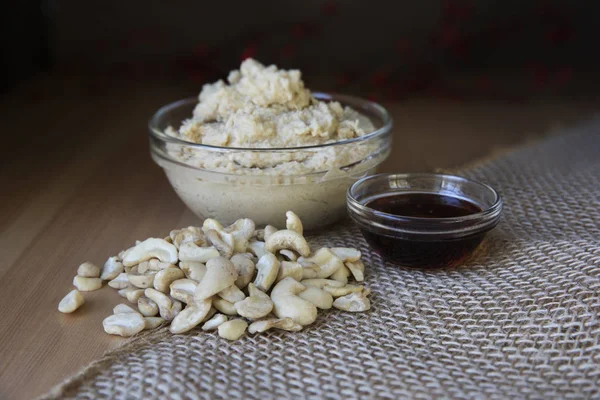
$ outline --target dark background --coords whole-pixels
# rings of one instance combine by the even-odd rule
[[[600,3],[591,1],[493,1],[489,0],[367,1],[335,0],[277,1],[270,0],[234,1],[147,0],[139,1],[45,0],[4,3],[2,15],[4,72],[0,81],[3,92],[13,91],[30,80],[41,76],[68,77],[87,77],[90,90],[101,91],[105,81],[111,79],[189,81],[190,93],[198,93],[202,83],[222,77],[245,57],[254,57],[264,63],[301,69],[310,86],[320,89],[359,93],[378,100],[396,100],[419,93],[456,99],[486,97],[514,100],[536,96],[595,96],[598,53]]]

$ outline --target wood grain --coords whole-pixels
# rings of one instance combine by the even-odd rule
[[[110,256],[129,246],[137,239],[167,234],[171,228],[200,223],[175,195],[161,171],[149,158],[146,134],[146,120],[162,104],[189,95],[189,89],[180,85],[109,82],[101,93],[91,93],[82,88],[82,82],[43,80],[35,83],[37,90],[60,94],[33,101],[25,88],[3,99],[5,129],[19,134],[10,136],[2,150],[0,212],[0,300],[4,319],[0,327],[0,399],[25,399],[40,395],[108,350],[121,344],[123,340],[103,333],[101,322],[122,299],[111,288],[85,294],[86,304],[73,315],[61,315],[56,308],[59,301],[71,288],[71,281],[79,264],[88,260],[101,264]],[[386,104],[395,120],[393,153],[382,168],[387,171],[414,171],[453,167],[486,155],[499,148],[513,146],[560,125],[567,125],[592,114],[598,104],[551,100],[526,104],[504,104],[496,102],[460,103],[430,99],[415,99],[404,103]]]

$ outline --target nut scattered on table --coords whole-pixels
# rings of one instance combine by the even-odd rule
[[[85,302],[81,291],[97,290],[102,287],[102,281],[106,281],[133,305],[119,304],[103,322],[104,329],[107,333],[126,337],[167,324],[172,334],[180,334],[201,326],[203,331],[217,330],[219,336],[228,340],[236,340],[246,333],[253,334],[275,329],[290,331],[299,331],[316,320],[319,309],[337,309],[353,312],[368,311],[370,290],[348,281],[364,282],[364,270],[360,250],[344,247],[322,248],[313,253],[303,235],[303,224],[294,212],[286,212],[286,229],[278,230],[271,226],[256,230],[254,222],[248,219],[241,219],[226,228],[214,219],[206,219],[202,227],[190,227],[174,230],[165,239],[151,238],[137,242],[134,246],[107,260],[102,269],[88,262],[81,265],[73,282],[77,289],[70,292],[59,304],[59,312],[72,313]]]

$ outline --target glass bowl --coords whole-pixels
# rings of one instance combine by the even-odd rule
[[[435,267],[459,265],[474,251],[484,238],[485,233],[494,228],[498,223],[502,209],[502,200],[499,194],[488,185],[462,177],[442,174],[418,173],[409,174],[382,174],[366,177],[353,184],[347,192],[347,207],[349,215],[358,226],[368,243],[382,256],[403,266],[426,267]],[[477,207],[476,212],[456,217],[417,217],[379,211],[368,205],[375,200],[399,194],[431,194],[447,196]]]
[[[151,156],[156,163],[163,168],[167,177],[177,194],[194,213],[202,218],[215,218],[224,224],[229,224],[240,218],[252,218],[257,225],[271,224],[279,228],[285,227],[285,212],[291,210],[298,214],[307,230],[319,228],[337,221],[345,215],[345,195],[349,187],[360,178],[373,174],[390,153],[392,121],[387,111],[376,103],[345,95],[313,93],[314,98],[325,101],[338,101],[344,106],[348,106],[370,118],[377,130],[360,137],[323,145],[288,148],[236,148],[205,145],[185,141],[165,133],[168,128],[178,129],[183,121],[190,118],[197,103],[197,98],[184,99],[167,105],[158,110],[149,122]]]

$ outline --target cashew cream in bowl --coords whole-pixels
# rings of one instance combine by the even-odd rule
[[[349,96],[311,92],[305,88],[299,70],[278,70],[275,66],[266,67],[251,59],[243,62],[240,69],[230,73],[227,84],[221,81],[204,86],[198,98],[186,99],[164,106],[150,120],[150,146],[153,159],[164,169],[168,179],[179,196],[192,211],[202,217],[210,215],[228,224],[242,217],[249,217],[259,224],[282,226],[279,216],[292,208],[302,219],[307,230],[333,223],[345,215],[345,193],[356,180],[375,172],[376,167],[390,154],[392,120],[384,108],[372,102]]]

